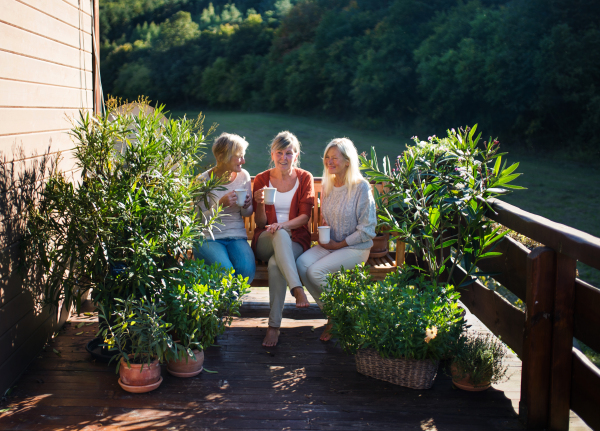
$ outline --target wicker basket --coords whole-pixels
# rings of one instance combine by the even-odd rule
[[[430,389],[437,373],[439,361],[408,359],[396,359],[382,358],[374,349],[359,349],[355,355],[357,371],[362,374],[398,385],[415,389]]]

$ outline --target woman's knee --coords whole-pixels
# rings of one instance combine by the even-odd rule
[[[323,286],[326,282],[326,276],[329,271],[323,268],[321,268],[316,265],[313,265],[306,269],[306,276],[311,283],[317,286]]]

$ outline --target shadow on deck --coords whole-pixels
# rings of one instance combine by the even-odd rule
[[[517,418],[522,363],[514,355],[509,358],[511,379],[484,392],[470,393],[455,389],[441,366],[432,389],[423,391],[404,388],[357,374],[354,359],[332,343],[321,343],[318,338],[326,321],[316,305],[304,310],[295,309],[288,294],[279,346],[275,348],[262,348],[261,342],[264,335],[268,313],[268,290],[255,287],[242,308],[242,317],[235,319],[231,328],[206,352],[205,367],[217,373],[204,372],[192,379],[175,378],[163,370],[164,383],[156,390],[147,394],[129,394],[119,387],[113,366],[94,362],[85,350],[85,345],[97,330],[97,316],[91,315],[73,316],[42,354],[33,362],[20,380],[8,404],[0,407],[10,410],[0,414],[0,430],[76,429],[80,430],[145,429],[260,430],[269,429],[304,430],[311,429],[334,430],[492,430],[523,429]],[[485,330],[471,314],[469,318],[474,329]]]

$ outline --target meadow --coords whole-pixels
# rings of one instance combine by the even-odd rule
[[[205,130],[214,124],[218,125],[214,133],[209,137],[209,141],[222,132],[236,133],[246,138],[250,145],[246,155],[246,168],[252,176],[268,168],[269,160],[269,146],[272,139],[279,131],[288,130],[298,137],[302,145],[301,166],[318,178],[322,175],[322,151],[330,140],[337,137],[347,137],[354,142],[359,152],[368,151],[374,145],[380,158],[386,155],[395,159],[405,148],[406,144],[412,144],[411,131],[399,131],[394,134],[355,128],[344,122],[334,122],[321,119],[283,114],[218,111],[205,111]],[[522,151],[507,144],[505,150],[509,153],[506,157],[509,163],[520,162],[518,172],[524,174],[514,182],[527,188],[505,196],[503,200],[525,210],[600,237],[600,170],[597,166],[559,160]],[[580,278],[600,287],[600,272],[579,263]],[[175,117],[183,116],[196,117],[200,111],[191,110],[174,110],[170,113]],[[208,147],[206,160],[208,165],[214,161]],[[442,137],[445,133],[444,129],[429,131]],[[423,134],[421,139],[428,139]]]

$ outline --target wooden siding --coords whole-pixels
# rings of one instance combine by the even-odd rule
[[[48,174],[40,171],[44,161],[54,160],[60,153],[59,169],[77,175],[72,152],[73,144],[68,131],[81,110],[92,112],[102,100],[94,98],[99,94],[92,34],[98,35],[97,18],[98,0],[0,0],[0,168],[0,283],[0,394],[13,384],[31,361],[36,357],[43,346],[66,319],[67,312],[40,308],[32,288],[24,284],[18,270],[20,241],[23,232],[26,204],[35,198]]]

